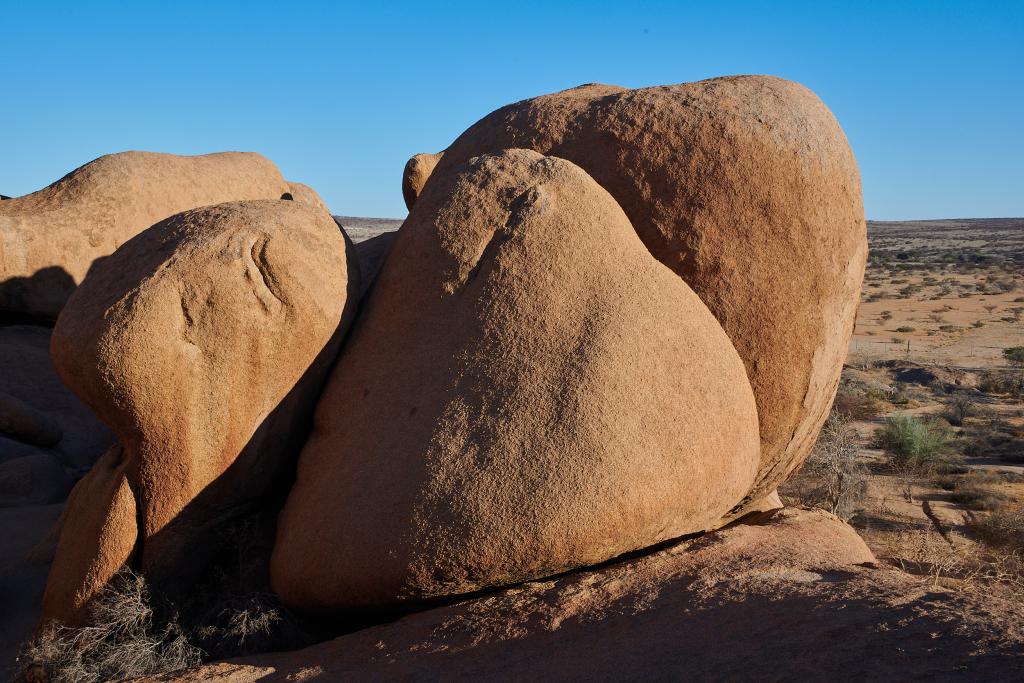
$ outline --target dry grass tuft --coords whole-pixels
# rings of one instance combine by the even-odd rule
[[[58,681],[72,683],[90,683],[94,681],[120,680],[174,671],[198,665],[201,660],[201,651],[190,644],[173,618],[162,628],[156,628],[144,578],[125,568],[97,596],[91,604],[89,625],[73,628],[57,624],[48,625],[24,647],[18,659],[21,679],[27,681]]]

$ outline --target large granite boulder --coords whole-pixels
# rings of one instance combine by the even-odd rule
[[[291,190],[273,163],[259,154],[230,152],[191,157],[133,151],[103,156],[79,168],[44,189],[0,203],[0,311],[54,320],[69,296],[97,260],[108,255],[139,232],[172,215],[191,208],[236,200],[277,199]]]
[[[272,587],[289,606],[321,609],[384,605],[459,594],[559,573],[710,527],[749,491],[758,462],[757,412],[743,365],[720,325],[687,285],[649,255],[613,198],[574,164],[522,149],[479,158],[434,179],[401,229],[317,407],[315,429],[301,455],[297,479],[281,516],[271,564]]]
[[[845,136],[829,109],[807,88],[767,76],[744,76],[633,90],[594,84],[518,102],[493,112],[466,130],[435,164],[440,177],[474,156],[509,148],[525,148],[572,161],[586,171],[618,201],[649,251],[690,285],[721,323],[744,361],[757,401],[762,446],[760,471],[744,506],[770,494],[807,456],[832,402],[854,322],[867,251],[859,172]],[[404,183],[408,202],[428,182]]]
[[[73,494],[67,518],[79,520],[65,528],[50,580],[55,595],[76,594],[74,609],[79,615],[93,589],[102,586],[133,544],[133,562],[156,586],[185,585],[202,567],[218,524],[257,506],[272,482],[287,481],[296,455],[309,430],[313,406],[351,315],[359,280],[347,242],[329,214],[313,206],[294,201],[264,200],[222,204],[184,212],[156,225],[129,241],[94,269],[70,299],[53,330],[52,353],[60,376],[117,435],[124,453],[108,455],[80,486],[103,494]],[[43,617],[75,618],[56,607],[60,600],[50,600]],[[97,543],[108,536],[112,516],[133,522],[114,525],[116,538]],[[99,555],[113,560],[102,562],[103,572],[92,571]],[[133,505],[138,515],[124,512]]]

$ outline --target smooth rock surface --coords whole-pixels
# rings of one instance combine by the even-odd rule
[[[758,444],[755,404],[740,359],[714,317],[684,283],[650,256],[614,200],[580,169],[567,161],[518,149],[474,161],[428,189],[402,227],[318,405],[315,429],[300,458],[298,477],[281,516],[271,566],[273,588],[288,605],[312,610],[389,604],[469,592],[531,579],[594,563],[713,525],[749,490],[757,464]]]
[[[570,160],[585,170],[618,201],[650,252],[685,280],[722,324],[746,365],[758,406],[762,448],[758,479],[746,498],[746,506],[771,492],[806,458],[831,405],[854,322],[867,251],[860,176],[846,138],[831,112],[810,90],[789,81],[764,76],[736,76],[676,85],[629,90],[609,85],[588,85],[515,103],[493,112],[469,128],[445,151],[434,172],[441,174],[477,155],[509,148],[525,148]]]
[[[76,626],[86,622],[89,601],[123,567],[131,560],[138,541],[138,512],[135,495],[129,484],[124,449],[118,445],[108,451],[73,489],[61,518],[59,540],[42,601],[42,621],[57,620],[67,625]]]
[[[256,153],[227,152],[192,157],[133,151],[106,155],[78,168],[45,189],[0,203],[0,310],[54,320],[69,296],[97,260],[108,255],[132,237],[162,219],[191,208],[235,200],[278,199],[290,189],[273,163]]]
[[[443,155],[442,151],[436,154],[426,153],[416,154],[408,160],[403,170],[402,187],[403,195],[407,208],[411,210],[416,199],[422,191],[423,187]]]
[[[302,183],[292,182],[288,182],[289,189],[287,194],[291,196],[292,200],[298,202],[307,204],[325,212],[330,213],[327,206],[317,192],[312,188]]]

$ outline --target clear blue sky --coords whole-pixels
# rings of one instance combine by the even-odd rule
[[[410,153],[440,150],[475,120],[505,103],[587,82],[607,82],[632,87],[690,81],[718,75],[750,73],[771,74],[801,82],[817,92],[839,117],[861,165],[868,218],[885,219],[1024,215],[1024,2],[854,2],[544,3],[516,2],[430,3],[173,2],[0,2],[0,194],[16,195],[34,191],[100,154],[132,148],[186,154],[225,150],[257,150],[274,160],[288,178],[313,185],[337,214],[404,217],[399,174]]]

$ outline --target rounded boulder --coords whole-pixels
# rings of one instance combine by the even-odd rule
[[[297,478],[281,515],[271,563],[272,587],[289,606],[317,610],[384,605],[460,594],[555,574],[710,527],[749,491],[758,462],[757,414],[741,360],[722,328],[690,288],[649,255],[614,199],[575,164],[521,149],[480,157],[433,180],[403,225],[317,406],[314,430],[300,457]]]

